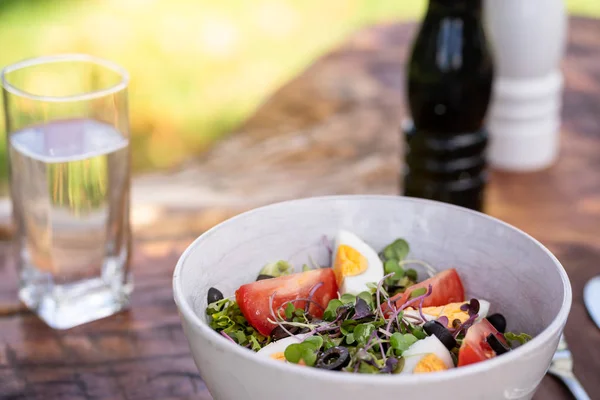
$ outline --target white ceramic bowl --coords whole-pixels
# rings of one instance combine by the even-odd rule
[[[271,205],[239,215],[213,228],[194,241],[180,258],[173,275],[174,295],[194,360],[208,388],[216,400],[309,399],[313,400],[406,399],[459,398],[463,400],[478,399],[530,399],[549,366],[571,306],[571,289],[567,275],[557,259],[537,241],[521,231],[486,215],[450,205],[425,200],[383,196],[337,196],[298,200]],[[444,372],[416,375],[362,375],[318,370],[257,357],[253,352],[230,342],[207,326],[205,312],[207,291],[213,285],[229,297],[242,284],[253,281],[258,271],[266,263],[285,258],[299,267],[311,257],[320,263],[326,263],[329,255],[322,241],[323,234],[332,237],[339,228],[350,229],[378,250],[397,237],[405,237],[411,245],[411,258],[423,259],[440,269],[457,267],[469,295],[491,301],[491,312],[501,312],[507,317],[509,330],[529,332],[536,337],[529,343],[509,353],[485,362]]]

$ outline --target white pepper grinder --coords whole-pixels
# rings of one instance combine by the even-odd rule
[[[563,82],[563,76],[560,65],[565,51],[567,23],[567,16],[563,0],[486,0],[484,4],[484,19],[496,67],[491,105],[487,119],[490,141],[488,149],[488,162],[495,168],[513,171],[531,171],[543,169],[552,165],[558,156],[559,151]]]

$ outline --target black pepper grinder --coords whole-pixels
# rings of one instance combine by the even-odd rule
[[[489,135],[483,125],[491,95],[493,74],[493,64],[482,22],[482,0],[431,0],[413,47],[408,68],[408,99],[412,120],[404,129],[406,144],[404,183],[404,195],[432,199],[481,211],[484,203],[484,191],[487,179],[485,153]]]

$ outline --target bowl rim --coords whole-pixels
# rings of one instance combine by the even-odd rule
[[[333,195],[300,198],[265,205],[243,212],[216,225],[202,234],[191,243],[180,256],[173,273],[173,289],[175,302],[180,312],[180,317],[213,344],[224,351],[232,352],[236,355],[267,369],[275,369],[309,379],[327,380],[336,383],[391,385],[419,385],[449,381],[494,370],[539,351],[554,339],[558,342],[559,334],[565,325],[572,305],[572,288],[566,271],[556,256],[540,242],[525,232],[499,219],[477,211],[458,206],[427,199],[390,195]],[[536,244],[544,251],[554,263],[563,283],[563,300],[559,311],[550,324],[525,345],[521,346],[506,354],[483,362],[444,371],[440,373],[422,374],[417,379],[412,375],[393,375],[393,377],[381,374],[341,374],[337,372],[306,368],[288,363],[277,363],[267,358],[257,357],[254,352],[231,342],[215,331],[197,315],[185,298],[179,277],[186,264],[189,254],[199,245],[210,238],[213,234],[224,226],[234,224],[238,220],[254,213],[259,213],[274,208],[286,207],[301,202],[319,202],[336,200],[367,201],[371,200],[422,203],[444,208],[450,208],[466,214],[476,215],[502,225]]]

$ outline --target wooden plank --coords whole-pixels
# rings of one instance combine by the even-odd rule
[[[137,285],[130,310],[112,317],[62,332],[52,330],[29,312],[0,318],[0,399],[154,399],[210,398],[190,356],[188,347],[180,325],[170,286],[172,271],[179,255],[192,239],[138,243],[133,265]]]

